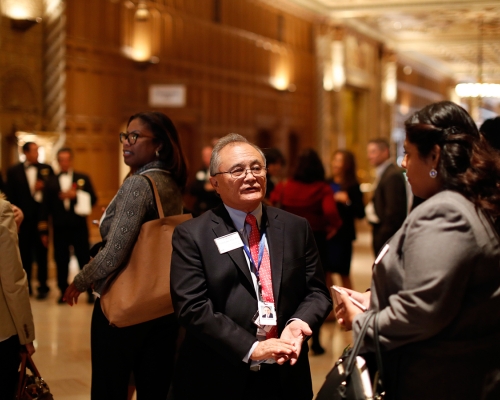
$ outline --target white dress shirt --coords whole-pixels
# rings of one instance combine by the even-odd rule
[[[59,176],[59,182],[60,188],[62,192],[66,192],[70,190],[72,186],[73,180],[73,172],[74,171],[70,170],[66,173],[61,173]],[[71,201],[70,199],[64,199],[63,201],[65,210],[69,212]]]

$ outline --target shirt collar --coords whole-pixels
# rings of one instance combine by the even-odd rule
[[[245,227],[245,220],[247,213],[243,211],[232,208],[224,204],[224,206],[227,210],[233,222],[235,228],[241,233]],[[262,209],[262,203],[259,203],[258,207],[250,213],[256,217],[258,227],[260,228],[261,224],[263,210]]]
[[[24,168],[26,169],[33,166],[34,167],[38,166],[37,165],[37,163],[31,163],[27,161],[25,161],[24,164]]]
[[[380,178],[387,168],[392,162],[391,159],[388,159],[378,166],[376,168],[376,173],[377,179],[381,179]]]

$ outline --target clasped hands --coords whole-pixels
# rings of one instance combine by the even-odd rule
[[[344,293],[337,293],[335,303],[336,305],[334,310],[338,322],[347,331],[352,329],[352,323],[355,316],[363,311],[351,302],[351,298],[357,300],[369,310],[371,293],[369,291],[362,293],[345,288],[341,288]]]
[[[306,322],[299,320],[294,320],[288,324],[283,331],[280,338],[272,339],[268,339],[258,343],[250,357],[251,360],[258,361],[274,358],[277,364],[282,365],[289,360],[291,365],[293,365],[297,362],[304,339],[308,336],[312,335],[312,331]]]

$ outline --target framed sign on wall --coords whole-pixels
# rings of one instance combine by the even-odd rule
[[[154,107],[184,107],[186,104],[186,89],[185,85],[175,84],[157,84],[149,86],[149,106]]]

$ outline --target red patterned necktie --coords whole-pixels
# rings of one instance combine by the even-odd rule
[[[273,293],[270,260],[267,249],[264,246],[264,250],[261,263],[259,270],[259,279],[262,290],[262,298],[264,302],[274,303],[274,298]],[[260,234],[255,216],[251,214],[247,214],[245,221],[251,228],[249,239],[250,252],[255,263],[258,263],[258,258],[260,238]],[[266,335],[267,339],[277,337],[277,329],[274,325]]]

